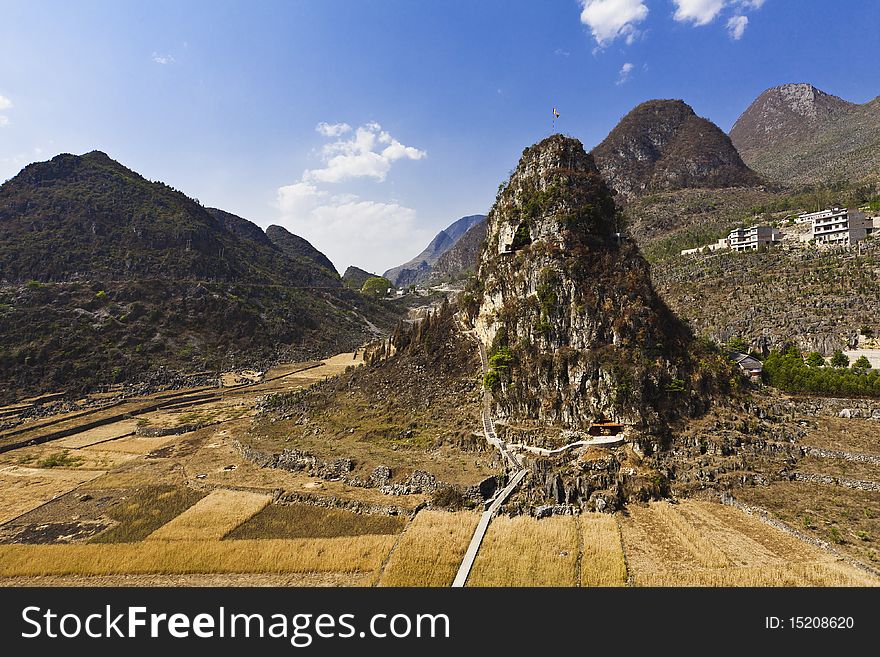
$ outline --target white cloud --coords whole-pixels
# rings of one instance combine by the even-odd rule
[[[14,106],[11,100],[4,96],[0,95],[0,110],[10,109]],[[8,126],[10,122],[8,117],[4,115],[0,115],[0,127]]]
[[[290,231],[305,238],[328,256],[340,272],[351,264],[381,274],[389,267],[405,261],[421,250],[431,237],[428,231],[417,226],[417,212],[396,202],[384,202],[364,200],[349,194],[330,195],[309,184],[300,182],[278,189],[277,206],[281,212],[278,222]]]
[[[315,128],[316,132],[326,137],[338,137],[351,131],[351,126],[346,123],[329,124],[325,122],[321,122]]]
[[[404,145],[383,130],[378,123],[372,122],[356,128],[352,137],[345,139],[339,139],[323,147],[322,154],[325,166],[323,168],[308,170],[303,174],[303,181],[315,182],[336,183],[355,178],[373,178],[378,181],[384,181],[394,161],[403,159],[418,160],[426,156],[425,152],[416,148]],[[318,132],[326,136],[337,136],[352,130],[347,124],[337,124],[333,126],[319,123]]]
[[[683,22],[691,22],[697,26],[705,25],[713,21],[725,6],[727,0],[672,0],[676,6],[676,10],[673,16],[676,21]]]
[[[324,167],[305,171],[300,180],[277,189],[276,206],[281,214],[277,222],[292,232],[305,238],[329,257],[341,272],[350,264],[381,273],[388,267],[405,261],[420,250],[431,237],[427,230],[417,227],[415,211],[396,202],[365,200],[351,193],[328,191],[321,186],[359,178],[372,179],[377,182],[384,181],[394,162],[405,159],[418,160],[426,156],[424,151],[401,143],[375,122],[367,123],[354,130],[346,123],[329,124],[321,122],[316,127],[316,131],[323,136],[334,139],[319,151]]]
[[[731,7],[738,13],[727,21],[727,27],[733,39],[740,39],[748,22],[748,18],[741,13],[743,12],[760,9],[766,0],[672,0],[676,8],[673,17],[678,22],[689,22],[697,26],[708,25],[726,8]]]
[[[729,34],[732,39],[737,40],[741,39],[744,33],[749,21],[748,17],[741,15],[737,15],[732,17],[728,20],[726,25]]]
[[[580,0],[582,7],[580,19],[583,24],[588,26],[599,47],[605,47],[618,38],[624,38],[627,44],[631,44],[639,34],[636,25],[644,20],[648,14],[648,9],[642,0]]]
[[[618,81],[617,79],[616,85],[621,85],[627,82],[632,71],[634,67],[633,63],[626,62],[628,63],[624,63],[619,72]]]
[[[173,56],[169,54],[165,55],[161,55],[156,52],[152,52],[152,61],[158,64],[163,65],[171,64],[175,62],[175,60]]]

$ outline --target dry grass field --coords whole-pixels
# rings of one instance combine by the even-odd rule
[[[225,535],[262,510],[271,502],[272,498],[268,495],[244,491],[224,490],[215,490],[147,536],[147,540],[178,541],[209,541],[222,539]]]
[[[799,481],[773,482],[770,486],[746,488],[738,493],[736,497],[747,504],[762,507],[787,524],[808,535],[830,543],[839,551],[880,569],[880,493],[857,490],[830,485]]]
[[[166,485],[154,485],[136,489],[133,493],[125,495],[119,504],[109,507],[106,513],[114,523],[112,527],[94,537],[90,542],[97,543],[128,543],[140,541],[188,509],[202,498],[204,494],[185,487]],[[95,494],[101,494],[99,489]]]
[[[84,483],[103,475],[104,471],[85,471],[58,469],[32,468],[10,465],[0,468],[0,524],[4,523],[76,488]]]
[[[618,524],[615,517],[601,514],[582,514],[580,518],[580,530],[582,534],[582,550],[580,576],[580,585],[587,587],[625,586],[627,582],[627,572]]]
[[[328,508],[304,504],[293,504],[289,505],[271,504],[227,534],[225,539],[282,539],[305,538],[328,538],[342,536],[357,536],[375,534],[400,534],[409,519],[405,516],[392,516],[381,514],[359,514],[343,509]]]
[[[736,509],[709,502],[686,501],[673,506],[665,502],[653,503],[646,507],[632,506],[621,524],[624,544],[634,586],[878,586],[880,580],[836,559],[831,555]]]
[[[377,572],[396,540],[394,536],[363,536],[354,541],[347,538],[280,540],[192,541],[172,541],[152,540],[133,543],[101,544],[0,545],[0,576],[89,575],[220,573],[248,573]]]
[[[575,586],[578,581],[577,563],[579,538],[579,519],[571,516],[560,516],[539,520],[529,517],[503,517],[494,518],[490,525],[467,582],[467,586]]]
[[[447,587],[451,585],[478,522],[479,514],[471,512],[420,511],[404,532],[393,552],[379,580],[379,586],[420,586]]]
[[[835,450],[859,452],[873,454],[880,454],[880,434],[876,421],[864,419],[849,419],[829,417],[814,418],[818,427],[802,439],[801,444]]]
[[[87,447],[126,436],[134,433],[137,427],[137,420],[125,420],[99,427],[55,441],[53,444],[61,448],[71,449]]]

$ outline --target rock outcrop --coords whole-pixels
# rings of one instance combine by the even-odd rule
[[[592,159],[577,140],[555,135],[525,150],[514,173],[500,192],[488,218],[488,232],[479,267],[479,304],[475,320],[476,332],[489,350],[491,368],[485,384],[493,390],[496,415],[504,421],[548,424],[570,429],[585,429],[601,417],[621,422],[656,445],[674,417],[704,410],[706,379],[691,360],[692,335],[666,307],[652,288],[648,265],[628,237],[618,230],[613,199]]]
[[[632,109],[591,153],[607,184],[624,197],[637,196],[650,191],[692,188],[717,188],[760,185],[759,176],[745,164],[728,136],[712,122],[697,116],[689,105],[679,100],[651,100]]]

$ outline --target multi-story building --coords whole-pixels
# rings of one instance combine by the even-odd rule
[[[869,227],[873,229],[872,222],[866,218],[865,214],[857,210],[838,208],[817,213],[812,213],[812,239],[816,244],[825,245],[848,245],[865,239],[869,231]]]
[[[737,251],[742,251],[757,250],[762,247],[766,247],[781,240],[781,233],[778,229],[768,226],[757,226],[735,229],[729,233],[727,240],[731,249]]]

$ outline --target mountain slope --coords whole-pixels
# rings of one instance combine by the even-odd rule
[[[281,226],[271,224],[266,230],[265,235],[270,242],[279,248],[287,257],[308,259],[338,276],[338,273],[330,260],[320,251],[304,238],[291,233]]]
[[[382,275],[396,285],[403,286],[424,282],[429,278],[432,266],[440,256],[454,246],[459,239],[472,227],[485,219],[485,215],[470,215],[459,219],[436,235],[429,244],[418,256],[403,264],[388,270]]]
[[[250,222],[220,210],[209,210],[167,185],[151,182],[97,151],[82,156],[60,155],[47,162],[32,164],[0,187],[0,378],[4,399],[45,390],[81,391],[100,385],[150,378],[161,370],[167,383],[175,372],[214,371],[288,358],[322,356],[356,347],[373,335],[368,322],[388,328],[396,321],[396,313],[345,288],[337,276],[308,258],[284,255]]]
[[[690,106],[679,100],[652,100],[641,104],[629,112],[592,152],[596,165],[609,186],[624,197],[636,196],[651,191],[690,188],[714,188],[748,186],[760,184],[758,176],[745,165],[727,135],[711,122],[696,115]]]
[[[480,251],[486,238],[487,221],[484,219],[471,227],[451,248],[441,255],[433,265],[429,280],[433,282],[451,281],[458,280],[471,274],[475,273]]]
[[[242,238],[249,239],[265,246],[271,247],[272,243],[265,232],[258,226],[252,222],[236,215],[217,208],[205,208],[208,213],[216,220],[228,231]]]
[[[731,138],[745,161],[758,172],[770,179],[790,184],[845,181],[856,182],[880,172],[880,97],[862,105],[854,104],[819,90],[808,83],[782,85],[764,91],[738,119],[731,130]]]

